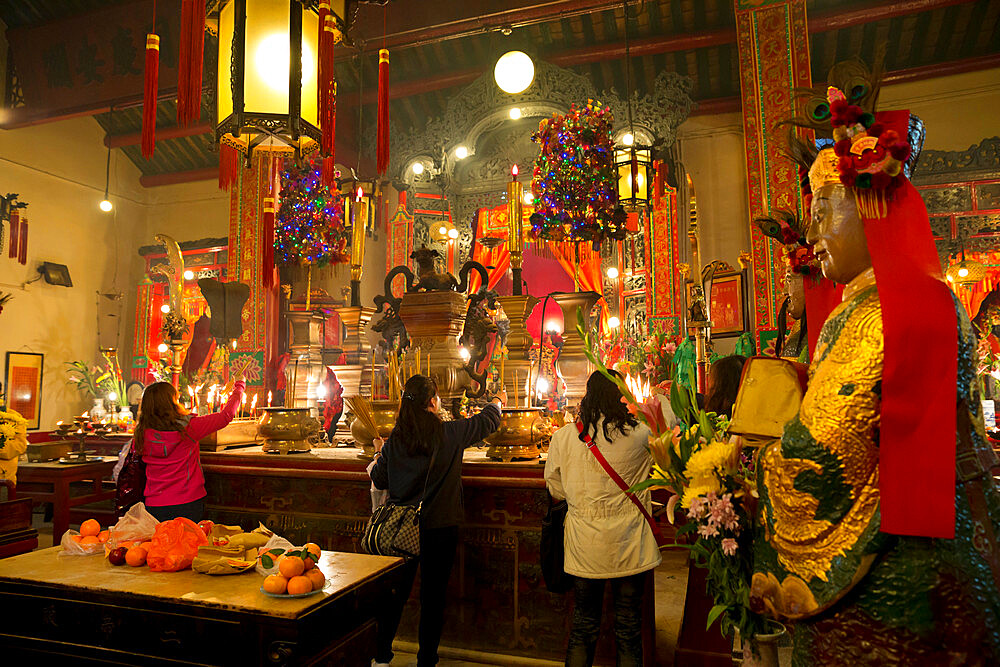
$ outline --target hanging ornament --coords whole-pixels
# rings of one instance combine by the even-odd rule
[[[10,259],[17,259],[19,255],[19,242],[21,226],[20,219],[20,212],[15,208],[10,211],[10,226],[8,255]]]
[[[219,188],[227,190],[236,182],[238,176],[239,162],[239,153],[233,146],[223,143],[220,147],[219,172]]]
[[[180,44],[178,66],[178,94],[177,121],[179,125],[187,125],[199,119],[201,114],[201,96],[203,65],[205,10],[205,0],[182,0]]]
[[[275,284],[274,248],[275,244],[275,210],[273,197],[265,197],[263,201],[262,232],[262,280],[264,288],[272,288]]]
[[[389,163],[389,122],[388,99],[388,65],[389,51],[384,48],[379,51],[378,105],[377,110],[377,172],[381,177],[386,173]]]
[[[300,166],[292,161],[282,174],[281,181],[280,204],[276,215],[273,248],[275,262],[285,265],[317,266],[344,263],[351,259],[348,244],[350,235],[344,217],[343,197],[336,189],[323,185],[320,165],[307,161]]]
[[[160,37],[154,33],[149,33],[146,37],[144,83],[143,116],[141,138],[141,151],[144,158],[149,159],[153,156],[155,148],[155,134],[159,61]],[[154,22],[155,20],[155,2],[154,4]]]
[[[19,243],[18,262],[22,265],[26,265],[27,261],[28,226],[28,221],[26,217],[22,217],[20,224]]]

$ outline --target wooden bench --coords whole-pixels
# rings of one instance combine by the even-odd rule
[[[31,551],[38,546],[37,532],[32,526],[32,509],[33,501],[29,498],[16,499],[16,485],[10,480],[0,480],[0,488],[6,489],[6,499],[0,502],[0,559]]]

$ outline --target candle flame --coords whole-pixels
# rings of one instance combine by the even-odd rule
[[[363,189],[360,185],[357,190],[356,196],[356,200],[357,202],[361,202],[363,197]]]
[[[516,178],[519,172],[518,168],[516,163],[512,165],[512,169],[511,170],[512,176]]]
[[[635,398],[639,400],[643,400],[647,398],[651,395],[650,388],[650,383],[648,379],[645,382],[640,378],[630,374],[626,376],[625,381],[626,385]]]
[[[258,395],[256,394],[255,393],[251,402],[251,412],[255,410],[258,400]]]
[[[267,407],[271,407],[272,401],[272,391],[269,390],[267,396]]]

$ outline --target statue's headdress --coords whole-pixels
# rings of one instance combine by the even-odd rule
[[[825,90],[807,92],[804,115],[792,120],[791,124],[810,128],[829,138],[817,151],[796,141],[792,148],[809,180],[804,192],[808,201],[819,188],[832,184],[847,186],[855,196],[873,266],[882,312],[884,351],[879,432],[879,474],[881,529],[889,533],[952,539],[955,526],[955,457],[957,362],[957,317],[952,293],[943,280],[925,205],[909,178],[923,142],[923,124],[907,111],[876,111],[879,71],[871,72],[858,62],[835,65]],[[921,493],[912,493],[913,480],[920,480]]]
[[[777,210],[766,216],[760,216],[754,219],[754,223],[762,233],[782,245],[786,262],[792,271],[804,275],[817,275],[819,270],[811,244],[806,241],[804,224],[797,214],[783,210]]]

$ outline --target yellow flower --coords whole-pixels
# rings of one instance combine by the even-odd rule
[[[688,461],[685,473],[691,480],[702,479],[735,472],[739,459],[740,449],[739,445],[716,441],[701,448],[692,454]]]
[[[716,477],[694,480],[685,489],[681,501],[681,506],[686,509],[690,508],[691,503],[695,498],[706,495],[711,492],[717,493],[722,490],[721,484]]]

